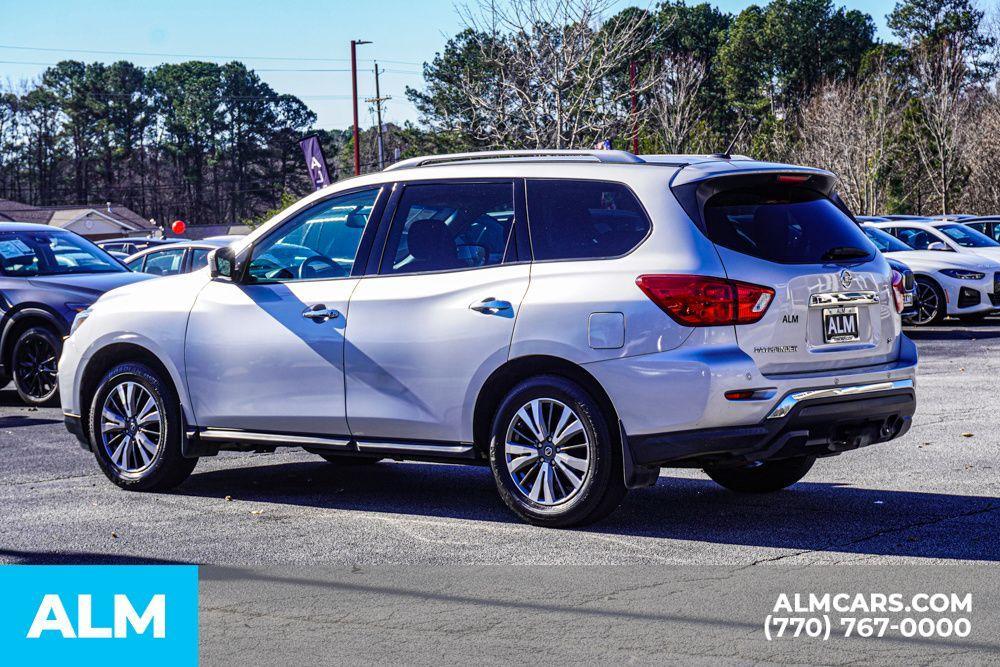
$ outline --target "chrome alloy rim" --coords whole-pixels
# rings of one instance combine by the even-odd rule
[[[137,473],[148,468],[155,459],[160,448],[164,430],[164,421],[154,397],[146,388],[134,381],[124,381],[116,386],[105,399],[100,422],[102,445],[112,464],[122,472]]]
[[[511,420],[506,433],[505,458],[508,470],[516,487],[525,497],[538,504],[551,506],[566,502],[576,495],[583,486],[591,472],[590,443],[579,416],[567,405],[554,399],[543,398],[532,400],[520,408]]]
[[[915,324],[926,324],[933,320],[936,316],[940,307],[938,293],[932,286],[924,282],[917,282],[917,292],[918,306],[916,315],[910,319]]]

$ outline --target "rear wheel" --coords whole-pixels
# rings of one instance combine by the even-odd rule
[[[25,403],[35,406],[53,405],[57,401],[58,385],[57,371],[58,361],[62,348],[61,340],[52,330],[42,326],[30,327],[20,334],[15,344],[12,355],[12,370],[15,387],[20,397]]]
[[[907,318],[906,323],[911,325],[922,326],[940,323],[945,317],[947,313],[945,294],[938,284],[929,278],[919,276],[915,278],[917,294],[916,312]]]
[[[197,458],[186,458],[181,455],[182,418],[178,399],[172,385],[155,370],[141,363],[122,363],[109,370],[99,383],[92,402],[89,420],[90,437],[100,468],[111,481],[123,489],[142,491],[165,491],[177,486],[191,473],[197,462]]]
[[[742,493],[769,493],[783,489],[799,481],[809,472],[815,461],[815,457],[798,457],[795,458],[764,462],[753,466],[737,467],[707,467],[703,470],[713,481],[730,490]]]
[[[508,394],[495,415],[490,448],[490,462],[500,496],[511,510],[528,522],[539,526],[562,527],[591,523],[605,517],[617,507],[626,493],[623,476],[621,449],[608,421],[596,401],[577,384],[559,376],[541,376],[523,381]]]

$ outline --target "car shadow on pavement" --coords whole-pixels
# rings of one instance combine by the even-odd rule
[[[602,522],[579,530],[602,534],[787,549],[799,552],[823,552],[968,560],[1000,561],[1000,498],[860,488],[833,483],[802,482],[782,492],[764,495],[741,495],[725,490],[708,480],[661,476],[656,486],[632,491],[618,510]],[[327,463],[298,462],[197,472],[174,493],[210,497],[230,496],[234,499],[326,509],[399,514],[452,519],[517,523],[517,519],[501,504],[488,468],[391,462],[370,466],[339,466]]]

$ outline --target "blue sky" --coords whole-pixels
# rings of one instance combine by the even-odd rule
[[[416,112],[404,97],[405,86],[421,86],[420,65],[431,58],[462,25],[452,0],[339,0],[323,2],[296,0],[77,0],[0,0],[0,81],[16,83],[34,78],[50,63],[69,58],[87,61],[127,59],[144,66],[187,60],[191,55],[221,62],[239,58],[258,71],[278,92],[296,94],[318,114],[320,128],[344,128],[351,124],[349,71],[287,71],[310,69],[334,70],[349,69],[349,40],[370,39],[375,44],[359,47],[359,97],[374,97],[373,58],[387,71],[382,78],[382,95],[389,95],[387,121],[416,120]],[[872,13],[882,37],[886,37],[885,16],[894,6],[894,0],[833,0],[838,4]],[[752,3],[744,1],[722,0],[712,3],[734,14]],[[623,2],[619,6],[643,5],[647,2]],[[77,52],[72,50],[107,51],[116,53]],[[363,104],[363,117],[370,114]]]

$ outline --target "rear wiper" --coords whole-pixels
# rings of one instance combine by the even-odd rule
[[[861,248],[850,246],[838,246],[828,249],[821,257],[821,261],[829,261],[866,258],[870,256],[870,252]]]

